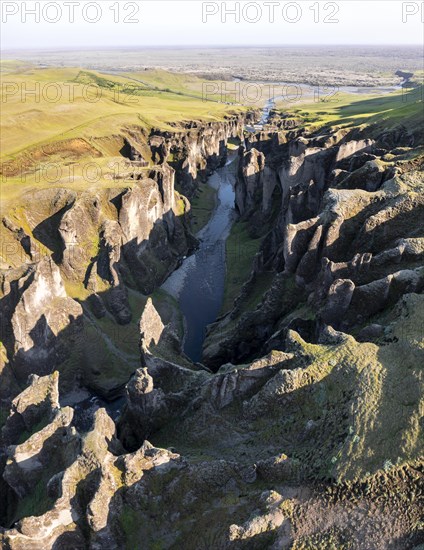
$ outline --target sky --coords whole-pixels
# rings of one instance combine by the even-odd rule
[[[319,1],[299,0],[295,2],[271,1],[207,2],[200,0],[100,0],[16,1],[1,0],[1,45],[3,50],[51,48],[55,49],[95,47],[194,45],[202,46],[227,45],[346,44],[424,44],[424,2],[409,2],[394,0],[357,0]]]

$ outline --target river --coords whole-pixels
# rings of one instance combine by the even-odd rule
[[[176,298],[185,319],[185,328],[184,351],[193,361],[200,361],[202,357],[202,349],[207,325],[216,319],[222,307],[226,273],[226,252],[225,243],[235,219],[235,171],[237,164],[237,153],[233,152],[228,155],[227,164],[210,175],[206,184],[217,190],[217,203],[208,222],[197,234],[200,244],[195,253],[183,260],[181,266],[170,275],[161,288]],[[125,396],[109,402],[84,389],[66,394],[61,400],[61,406],[72,405],[75,409],[75,423],[83,432],[91,429],[94,411],[100,407],[104,407],[116,422],[125,403]]]
[[[200,241],[200,245],[196,252],[184,260],[179,268],[170,275],[161,288],[176,298],[185,319],[185,335],[183,347],[185,353],[194,361],[200,361],[202,357],[202,348],[207,325],[215,321],[221,309],[223,301],[226,272],[226,252],[225,243],[235,219],[235,211],[234,207],[235,199],[234,185],[237,153],[230,153],[226,165],[214,172],[208,179],[206,184],[217,190],[217,203],[207,224],[196,235]]]
[[[223,301],[226,271],[226,253],[225,244],[235,217],[234,203],[235,199],[235,194],[234,190],[235,178],[236,153],[231,153],[225,166],[219,169],[208,178],[207,184],[217,190],[217,204],[207,225],[196,235],[200,242],[200,246],[196,252],[184,260],[179,268],[170,275],[161,288],[173,296],[178,302],[185,321],[185,335],[183,347],[185,353],[194,361],[202,361],[202,349],[207,325],[215,321],[221,309]],[[259,123],[251,126],[246,126],[246,130],[253,132],[261,130],[268,121],[271,110],[275,107],[276,101],[281,100],[283,96],[276,96],[269,99],[262,109],[262,115]],[[339,91],[361,94],[370,91],[370,88],[348,87],[340,87]],[[373,90],[380,94],[392,92],[397,87],[389,87]]]

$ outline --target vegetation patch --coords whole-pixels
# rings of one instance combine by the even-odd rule
[[[233,225],[229,236],[226,242],[226,265],[227,269],[222,312],[226,312],[232,307],[234,300],[239,294],[244,283],[249,279],[252,269],[254,257],[259,250],[263,238],[252,238],[249,233],[249,227],[248,222],[240,221],[236,221]]]
[[[216,205],[217,195],[217,191],[207,184],[200,183],[194,196],[191,201],[191,220],[193,232],[196,233],[202,229],[208,222]]]
[[[423,83],[416,82],[415,87],[402,90],[384,95],[368,95],[359,99],[357,94],[350,94],[342,92],[338,92],[329,100],[322,99],[314,102],[305,102],[292,107],[285,106],[281,112],[286,116],[294,116],[300,120],[303,127],[309,131],[316,130],[324,126],[336,125],[346,127],[358,127],[365,124],[370,127],[370,138],[373,134],[377,135],[398,125],[402,125],[412,132],[418,132],[421,125],[423,105]]]
[[[12,524],[22,518],[34,516],[41,516],[52,508],[54,501],[51,497],[48,496],[46,489],[46,484],[50,477],[46,476],[38,482],[33,491],[32,494],[18,500],[18,504],[10,523]]]

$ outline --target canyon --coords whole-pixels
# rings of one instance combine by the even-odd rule
[[[0,539],[5,549],[117,548],[142,548],[228,549],[290,548],[419,549],[423,543],[423,461],[424,193],[422,124],[360,124],[307,127],[299,117],[288,117],[273,106],[266,121],[259,109],[230,114],[217,121],[174,122],[166,129],[129,126],[106,142],[120,157],[120,172],[108,171],[105,185],[70,186],[42,185],[8,202],[2,220],[0,391],[1,407],[0,464]],[[209,265],[216,300],[195,344],[186,346],[187,330],[183,303],[193,311],[207,308],[201,285]],[[215,182],[216,204],[204,229],[194,231],[192,206],[200,189]],[[234,296],[224,304],[225,268],[237,271],[239,256],[251,257],[248,273]],[[85,144],[61,144],[76,155],[102,156],[105,139]],[[245,230],[235,258],[227,255],[235,226]],[[179,277],[185,284],[184,302],[177,291]],[[259,121],[263,126],[259,132],[245,131]],[[17,167],[12,162],[2,168],[10,175]],[[214,253],[201,253],[218,242]],[[422,101],[410,119],[419,117]],[[201,325],[196,315],[191,326]]]

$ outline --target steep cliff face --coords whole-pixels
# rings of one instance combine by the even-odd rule
[[[189,195],[202,177],[225,160],[224,143],[240,134],[238,118],[201,127],[198,123],[150,135],[150,148],[159,166],[144,166],[136,136],[128,140],[128,172],[91,188],[37,190],[7,212],[1,228],[4,243],[1,279],[2,289],[0,396],[0,542],[7,549],[110,548],[264,549],[341,548],[410,549],[422,543],[423,475],[422,405],[424,250],[422,154],[419,149],[387,148],[387,144],[405,145],[403,133],[374,142],[363,132],[338,131],[309,135],[284,122],[282,132],[263,132],[249,137],[241,149],[235,204],[251,235],[265,235],[250,276],[230,312],[212,325],[205,342],[205,365],[191,363],[181,350],[182,322],[173,302],[162,293],[152,292],[195,244],[185,217],[190,202],[174,190],[174,184]]]
[[[147,144],[137,134],[137,128],[129,130],[121,153],[126,159],[111,159],[100,181],[85,187],[79,185],[31,189],[6,211],[1,228],[2,248],[2,341],[1,394],[12,399],[30,374],[44,375],[58,367],[63,375],[60,380],[70,388],[79,383],[109,397],[120,391],[138,364],[136,334],[138,320],[146,302],[146,295],[153,293],[186,255],[197,246],[197,239],[191,234],[189,216],[190,204],[187,198],[176,191],[175,186],[192,194],[199,181],[225,161],[228,140],[242,134],[243,118],[231,117],[221,122],[179,124],[170,132],[152,131]],[[173,330],[165,332],[163,344],[176,351],[181,346]],[[146,147],[158,165],[146,166]],[[172,314],[172,324],[179,325],[178,314]],[[176,307],[168,302],[164,308],[170,310]],[[130,335],[122,337],[119,326]]]
[[[284,144],[278,148],[268,147],[268,154],[252,149],[243,153],[236,189],[238,210],[249,225],[253,234],[269,219],[269,196],[276,185],[280,187],[279,211],[256,259],[252,275],[230,313],[211,327],[205,342],[205,362],[214,368],[226,361],[248,360],[277,346],[284,348],[284,335],[290,326],[302,326],[308,337],[315,338],[322,322],[347,331],[364,329],[371,319],[393,305],[406,292],[421,292],[424,287],[422,263],[423,218],[422,181],[422,158],[418,154],[412,164],[402,148],[388,150],[359,132],[338,131],[309,137],[304,135]],[[252,295],[266,272],[269,282],[262,297],[252,304]],[[299,318],[292,312],[299,308]]]
[[[67,296],[58,266],[48,257],[44,257],[39,262],[27,265],[23,274],[17,273],[8,273],[3,284],[5,308],[2,323],[3,335],[2,340],[13,366],[13,375],[17,380],[25,381],[30,373],[45,374],[63,361],[69,348],[83,329],[82,308],[77,302]],[[6,370],[4,374],[8,378],[12,373]]]
[[[252,225],[260,225],[269,218],[272,208],[272,199],[275,188],[278,186],[278,179],[277,175],[273,169],[266,165],[265,160],[265,155],[255,149],[245,152],[242,148],[239,152],[240,160],[238,168],[239,173],[235,188],[235,199],[236,207],[243,220],[253,216]]]
[[[24,382],[30,374],[44,375],[66,363],[69,385],[76,383],[77,378],[107,394],[114,385],[118,388],[134,369],[131,364],[136,361],[136,347],[130,358],[116,349],[122,347],[116,326],[137,322],[132,313],[137,314],[144,296],[138,292],[151,293],[177,265],[182,256],[188,254],[196,242],[190,233],[182,211],[177,209],[173,185],[173,170],[165,165],[151,173],[158,179],[145,178],[135,181],[130,187],[66,193],[62,190],[47,190],[37,193],[44,218],[35,216],[29,204],[25,204],[18,221],[25,227],[30,247],[25,249],[20,240],[13,240],[17,246],[9,248],[11,263],[15,262],[20,267],[4,269],[2,273],[2,340],[7,356],[2,369],[1,393],[6,399],[16,395],[16,384]],[[127,365],[120,374],[115,365],[120,361]],[[103,372],[104,380],[98,385],[93,378]],[[17,219],[13,210],[7,218]],[[4,231],[16,235],[3,225]]]
[[[184,130],[178,129],[174,132],[168,131],[164,132],[159,130],[153,129],[150,135],[149,140],[153,161],[162,164],[166,161],[175,168],[178,189],[187,197],[191,197],[199,181],[204,181],[207,175],[217,168],[225,163],[227,155],[227,143],[230,138],[241,138],[243,134],[244,122],[243,117],[233,117],[225,121],[203,124],[194,122],[187,124]]]
[[[63,244],[62,259],[60,263],[66,276],[77,281],[86,281],[91,278],[91,286],[96,290],[95,276],[92,271],[115,287],[124,282],[128,284],[122,271],[126,270],[137,287],[145,293],[152,292],[175,267],[179,257],[188,252],[194,241],[191,237],[183,219],[185,213],[177,208],[174,187],[174,172],[167,164],[151,172],[151,177],[139,176],[130,187],[84,192],[78,195],[71,207],[64,213],[58,228]]]

